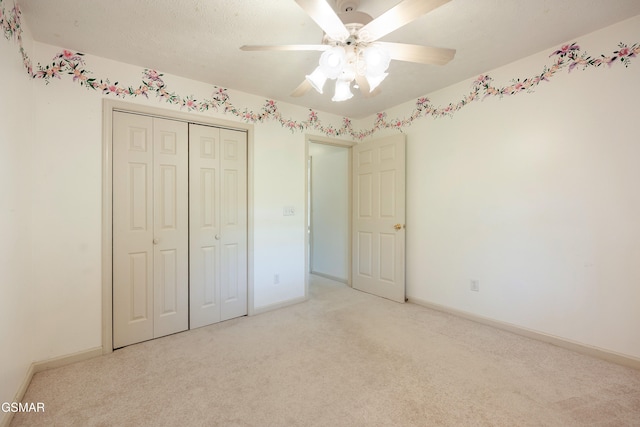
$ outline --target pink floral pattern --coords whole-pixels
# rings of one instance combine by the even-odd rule
[[[210,99],[196,99],[194,95],[182,96],[168,90],[160,72],[146,68],[143,72],[142,84],[136,87],[122,85],[107,78],[97,80],[86,67],[82,53],[64,50],[55,56],[50,63],[43,65],[39,63],[34,67],[22,44],[21,13],[17,5],[7,11],[0,0],[0,27],[6,39],[17,42],[26,72],[31,78],[43,80],[47,85],[54,79],[61,79],[65,76],[71,76],[72,81],[90,90],[99,91],[104,95],[110,95],[123,98],[143,96],[147,98],[152,94],[169,104],[176,105],[191,111],[205,112],[210,110],[232,115],[247,123],[261,123],[267,120],[275,120],[284,128],[294,132],[312,129],[330,137],[348,136],[359,141],[384,129],[394,129],[400,132],[418,119],[428,117],[438,118],[453,115],[471,102],[491,97],[503,97],[525,92],[532,92],[541,82],[547,82],[560,71],[567,69],[569,73],[576,68],[595,68],[605,64],[610,67],[616,63],[620,63],[627,67],[640,52],[640,42],[629,45],[620,42],[617,49],[611,55],[589,56],[576,42],[562,46],[548,56],[556,61],[549,66],[544,66],[542,72],[535,76],[512,80],[510,84],[500,87],[494,86],[492,77],[482,74],[472,83],[470,92],[459,101],[435,107],[426,96],[418,99],[410,115],[403,118],[388,118],[386,112],[377,113],[373,127],[365,130],[354,130],[350,118],[344,117],[340,128],[324,124],[316,111],[310,110],[307,120],[299,121],[283,117],[275,100],[266,100],[260,112],[238,108],[231,101],[227,89],[215,86]]]

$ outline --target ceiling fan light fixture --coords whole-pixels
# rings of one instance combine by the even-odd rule
[[[377,76],[373,76],[367,75],[365,77],[369,85],[369,91],[370,93],[374,91],[388,75],[388,73],[384,73],[382,74]]]
[[[342,80],[350,82],[354,80],[356,77],[356,71],[353,65],[354,64],[347,64],[343,69],[340,74],[338,78],[338,80]]]
[[[322,53],[319,63],[320,68],[327,78],[334,79],[339,76],[346,62],[346,54],[345,49],[339,46],[331,48]]]
[[[401,43],[379,41],[384,37],[434,9],[452,0],[394,0],[395,6],[387,10],[374,19],[368,13],[358,10],[361,0],[294,0],[323,31],[322,44],[294,44],[274,46],[260,45],[240,46],[242,51],[320,51],[319,65],[292,93],[293,98],[301,96],[313,87],[321,95],[327,79],[336,80],[334,101],[343,101],[352,98],[351,85],[362,92],[366,98],[378,93],[377,88],[387,76],[391,59],[416,63],[444,65],[454,58],[456,50]]]
[[[351,92],[350,87],[351,81],[347,80],[337,79],[335,87],[335,93],[333,97],[332,96],[332,101],[337,102],[344,101],[349,99],[353,97],[353,93]]]
[[[310,75],[305,76],[306,79],[316,91],[322,94],[324,85],[327,79],[327,77],[322,70],[319,65]]]

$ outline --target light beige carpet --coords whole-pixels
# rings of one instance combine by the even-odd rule
[[[124,348],[106,356],[35,374],[23,401],[46,403],[45,413],[16,414],[11,425],[16,426],[640,426],[640,372],[412,304],[399,304],[355,291],[343,285],[314,277],[310,288],[312,296],[308,302],[249,318],[245,317]]]

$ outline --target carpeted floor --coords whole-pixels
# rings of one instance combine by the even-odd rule
[[[11,426],[444,426],[640,426],[640,372],[412,304],[400,304],[355,291],[341,284],[312,277],[310,301],[257,316],[241,318],[127,347],[106,356],[35,374],[23,402],[45,402],[45,413],[16,414]]]

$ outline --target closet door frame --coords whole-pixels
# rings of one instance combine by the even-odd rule
[[[113,352],[113,307],[112,284],[113,255],[112,210],[113,206],[112,195],[113,144],[112,139],[113,112],[118,111],[192,123],[242,131],[246,131],[247,135],[247,287],[248,296],[247,307],[249,317],[256,314],[254,307],[253,236],[253,180],[254,167],[253,156],[254,125],[249,124],[193,114],[158,108],[103,98],[102,160],[102,353],[107,354]]]

